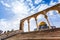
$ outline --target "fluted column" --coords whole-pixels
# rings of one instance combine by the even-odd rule
[[[49,21],[47,17],[47,15],[44,15],[48,23],[50,30],[51,28]]]
[[[30,22],[28,18],[28,32],[30,32]]]
[[[38,31],[38,28],[37,17],[35,17],[35,18],[37,29]]]

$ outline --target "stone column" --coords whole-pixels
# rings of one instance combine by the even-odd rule
[[[20,21],[20,30],[24,31],[22,30],[24,30],[23,26],[24,28],[24,21]]]
[[[58,9],[57,9],[60,15],[60,6],[58,6]]]
[[[30,32],[30,22],[28,18],[28,32]]]
[[[35,17],[35,18],[37,29],[38,31],[38,28],[37,17]]]
[[[49,21],[47,17],[47,15],[44,15],[48,23],[50,30],[51,28]]]

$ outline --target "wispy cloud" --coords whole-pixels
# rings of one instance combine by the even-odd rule
[[[41,4],[36,7],[33,5],[32,0],[26,0],[24,3],[24,0],[18,0],[20,1],[16,0],[10,3],[10,4],[3,1],[1,1],[2,5],[3,5],[8,8],[9,7],[11,7],[10,11],[11,10],[10,12],[13,12],[11,13],[16,15],[12,16],[14,17],[10,19],[12,20],[0,19],[0,29],[4,31],[6,30],[7,32],[7,30],[16,29],[14,30],[19,29],[19,24],[21,19],[22,19],[35,13],[43,10],[51,6],[56,4],[56,2],[50,1],[50,2],[49,6],[48,4]],[[43,0],[38,1],[40,0],[37,0],[33,3],[38,4]],[[51,15],[53,15],[52,13]],[[29,11],[30,10],[32,11]],[[34,23],[34,22],[33,21],[33,23]],[[33,24],[33,26],[34,26],[34,25]]]
[[[6,7],[11,7],[9,4],[4,2],[5,1],[1,1],[2,5],[4,5]]]
[[[53,2],[53,0],[49,2],[51,3],[48,5],[52,6],[57,4],[57,2]]]
[[[60,3],[60,0],[58,0],[58,3]]]
[[[12,4],[11,2],[9,6],[9,4],[4,2],[5,1],[1,1],[2,5],[4,5],[6,8],[11,7],[10,11],[11,9],[10,13],[11,12],[16,15],[12,16],[14,17],[10,19],[12,20],[2,19],[0,19],[0,26],[1,30],[5,31],[13,29],[17,30],[15,29],[19,29],[20,20],[26,17],[27,15],[28,17],[28,9],[27,8],[21,0],[21,2],[19,1],[13,1]]]
[[[15,13],[20,14],[25,13],[25,15],[28,11],[27,7],[24,5],[25,4],[18,1],[14,2],[12,4],[12,11]]]
[[[35,0],[35,4],[39,4],[42,0]]]
[[[0,30],[6,31],[9,30],[15,29],[15,30],[19,29],[19,24],[18,20],[10,21],[4,20],[6,19],[0,19]]]

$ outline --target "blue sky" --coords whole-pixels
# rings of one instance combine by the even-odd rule
[[[47,8],[57,4],[60,3],[60,0],[0,0],[0,30],[1,30],[5,31],[15,29],[13,30],[18,30],[19,28],[19,26],[20,20],[31,15],[43,10]],[[49,20],[51,25],[58,26],[59,28],[60,24],[59,26],[60,22],[59,19],[60,21],[60,15],[56,13],[59,13],[56,11],[50,11],[46,14],[48,15],[50,20]],[[36,26],[37,25],[32,25],[34,23],[35,24],[34,21],[35,23],[34,19],[30,20],[31,22],[31,30],[32,30],[37,27]],[[42,21],[40,20],[44,21],[46,20],[41,16],[42,17],[38,16],[38,22]],[[26,28],[23,30],[27,31],[27,21],[24,27]],[[35,26],[36,27],[32,27],[34,26]],[[51,14],[48,14],[49,13]],[[44,19],[45,20],[43,20],[43,19]],[[53,21],[53,19],[54,19],[54,20]],[[59,24],[58,25],[58,23],[59,23]],[[33,23],[32,23],[32,22],[33,22]]]

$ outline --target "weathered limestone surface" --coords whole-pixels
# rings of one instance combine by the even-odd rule
[[[60,40],[60,28],[55,28],[57,29],[48,29],[39,31],[27,32],[22,32],[9,37],[3,39],[8,40],[38,40],[36,39],[41,40],[53,40],[51,39],[56,40]]]

